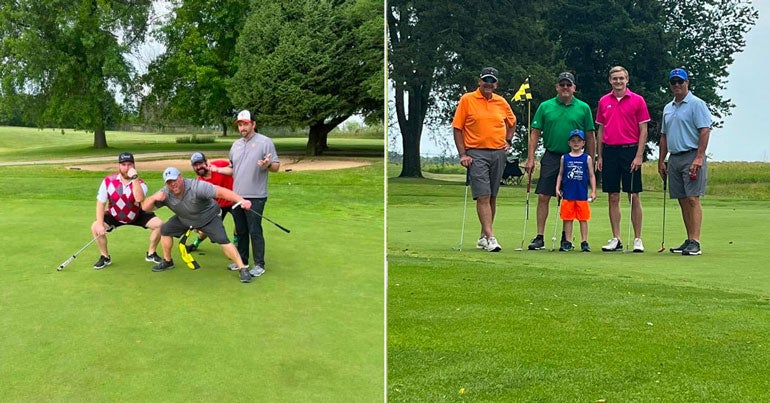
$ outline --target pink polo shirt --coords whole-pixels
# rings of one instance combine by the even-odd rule
[[[633,93],[630,89],[626,89],[626,93],[619,101],[612,91],[599,100],[596,118],[596,123],[604,126],[602,140],[603,143],[609,145],[625,145],[638,143],[640,134],[639,124],[651,121],[647,106],[643,97],[637,94]]]

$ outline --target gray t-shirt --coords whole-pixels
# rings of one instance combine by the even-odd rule
[[[181,198],[178,198],[165,187],[161,190],[167,195],[165,201],[155,202],[156,207],[166,206],[174,212],[183,224],[195,228],[199,228],[210,222],[212,219],[220,213],[220,207],[214,200],[216,193],[216,188],[208,182],[190,179],[184,179],[184,183],[185,191]]]
[[[255,135],[248,141],[242,138],[233,143],[230,150],[229,157],[233,171],[233,191],[243,197],[250,198],[268,198],[267,186],[268,180],[268,171],[260,167],[257,163],[260,160],[264,159],[267,154],[272,154],[271,163],[280,162],[273,141],[269,138],[259,133],[255,133]]]

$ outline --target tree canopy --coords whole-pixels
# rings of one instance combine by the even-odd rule
[[[38,126],[74,127],[94,132],[94,148],[107,148],[105,129],[120,117],[120,108],[115,101],[118,91],[131,92],[136,75],[133,67],[124,57],[127,51],[140,42],[146,32],[151,0],[137,0],[129,2],[80,0],[61,1],[3,0],[0,7],[0,100],[5,111],[20,111],[22,120],[36,122]]]
[[[646,98],[651,116],[650,141],[659,142],[659,124],[663,106],[671,97],[667,91],[667,72],[674,67],[683,67],[692,73],[692,89],[709,104],[712,112],[718,119],[726,116],[733,105],[719,94],[726,82],[728,66],[745,45],[744,36],[757,19],[757,11],[740,0],[622,0],[610,2],[599,0],[582,0],[567,2],[553,0],[505,2],[485,0],[474,1],[438,2],[427,0],[393,0],[388,3],[389,57],[390,77],[393,81],[396,113],[404,150],[401,176],[421,177],[419,153],[420,140],[426,117],[448,125],[461,93],[475,90],[479,70],[485,66],[496,66],[501,74],[498,93],[509,99],[528,76],[533,96],[531,107],[533,112],[541,102],[555,96],[554,83],[559,71],[573,71],[577,78],[577,97],[595,107],[600,97],[611,90],[606,72],[614,65],[623,65],[630,73],[629,87]],[[513,106],[520,123],[526,122],[525,108]]]
[[[361,114],[380,121],[384,113],[382,19],[381,3],[375,0],[255,0],[252,4],[252,12],[246,22],[237,47],[239,67],[229,87],[230,98],[240,107],[251,109],[259,124],[310,126],[307,154],[317,155],[325,151],[328,132],[354,114]]]

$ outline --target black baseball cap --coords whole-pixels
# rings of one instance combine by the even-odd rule
[[[498,71],[496,68],[492,67],[486,67],[481,70],[480,77],[480,79],[484,80],[483,79],[488,77],[492,78],[496,81],[497,81]]]
[[[206,162],[207,160],[204,154],[200,152],[195,152],[191,157],[191,164],[194,165],[194,164]]]
[[[119,163],[127,162],[131,162],[133,163],[135,162],[133,154],[129,152],[124,152],[119,155],[118,160]]]
[[[575,78],[573,74],[569,72],[563,72],[558,75],[557,83],[558,83],[564,80],[566,80],[573,84],[575,83]]]

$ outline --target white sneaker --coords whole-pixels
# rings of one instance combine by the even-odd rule
[[[265,270],[262,266],[255,264],[251,270],[249,270],[249,274],[253,277],[258,277],[264,274]]]
[[[240,266],[239,268],[235,263],[232,263],[228,265],[227,269],[232,271],[236,271],[240,270]]]
[[[483,236],[479,238],[476,245],[477,249],[487,249],[488,241],[489,240],[485,237]]]
[[[487,239],[487,243],[486,250],[490,252],[497,252],[501,251],[502,247],[501,246],[497,241],[495,237],[490,237],[488,238]]]
[[[614,238],[609,239],[607,245],[603,246],[602,247],[602,251],[613,251],[622,250],[623,248],[622,243],[618,238],[612,237]]]
[[[641,239],[639,238],[635,238],[633,244],[633,252],[638,253],[643,253],[644,251],[644,247]]]

